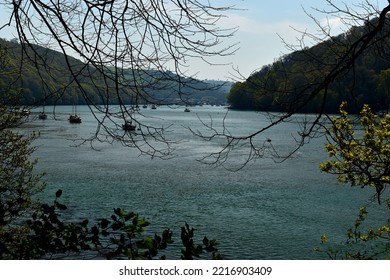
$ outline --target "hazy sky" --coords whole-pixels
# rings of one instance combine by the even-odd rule
[[[251,73],[266,64],[269,64],[282,55],[290,52],[285,46],[281,38],[291,44],[298,43],[297,38],[300,38],[300,34],[293,29],[304,31],[315,32],[317,29],[314,22],[305,12],[312,14],[321,22],[328,21],[331,25],[333,34],[335,35],[341,32],[342,24],[337,18],[327,17],[323,14],[314,11],[313,8],[324,9],[329,9],[325,0],[269,0],[265,1],[261,0],[209,0],[212,5],[222,6],[229,5],[235,5],[239,10],[232,10],[227,13],[227,17],[220,22],[221,26],[226,27],[240,27],[234,37],[230,39],[229,43],[239,43],[239,48],[233,57],[226,57],[222,60],[215,58],[215,62],[231,63],[228,65],[213,67],[195,62],[191,62],[190,71],[199,73],[197,78],[208,79],[226,79],[232,76],[233,68],[238,68],[243,76],[247,77]],[[346,0],[344,1],[338,0],[333,3],[344,3],[352,6],[360,3],[366,0]],[[380,8],[385,7],[388,2],[385,0],[371,0],[370,3]],[[0,37],[5,38],[13,38],[12,30],[1,30]],[[2,8],[0,8],[0,25],[4,24],[7,18]]]

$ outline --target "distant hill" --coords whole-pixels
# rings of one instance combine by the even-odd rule
[[[174,103],[189,104],[226,104],[226,97],[232,86],[232,82],[218,81],[204,81],[180,77],[170,72],[162,73],[154,70],[138,71],[123,68],[124,80],[119,89],[120,96],[116,95],[114,80],[103,79],[102,74],[93,66],[87,65],[72,57],[65,57],[62,53],[38,46],[34,46],[35,53],[30,47],[26,46],[27,56],[21,53],[22,45],[16,42],[0,39],[0,47],[7,50],[7,65],[0,77],[0,95],[5,96],[10,93],[23,92],[21,103],[25,105],[37,105],[42,104],[44,99],[46,105],[71,105],[92,103],[97,104],[118,104],[118,97],[124,104],[139,103],[149,103],[170,104]],[[79,85],[74,82],[71,74],[67,67],[67,63],[72,67],[73,71],[77,74]],[[110,72],[113,68],[102,66],[105,72]],[[32,63],[27,57],[33,58],[37,63]],[[138,94],[136,98],[136,89]]]
[[[312,88],[321,81],[325,75],[344,52],[346,44],[353,42],[368,31],[377,18],[364,26],[354,27],[347,32],[311,47],[285,55],[272,64],[263,66],[261,70],[253,74],[245,81],[234,84],[228,96],[228,101],[232,108],[265,111],[289,111],[311,93]],[[390,40],[388,35],[390,31],[390,23],[388,19],[386,25],[379,37],[385,38],[382,42],[380,50],[373,46],[360,56],[356,62],[353,69],[339,77],[331,83],[328,91],[324,110],[329,113],[337,113],[341,101],[347,101],[350,105],[349,112],[356,112],[365,103],[369,104],[376,111],[388,109],[390,104],[390,59],[382,55],[390,52]],[[302,112],[320,112],[323,98],[323,93],[312,100],[303,108]]]

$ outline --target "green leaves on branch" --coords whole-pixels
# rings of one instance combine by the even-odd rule
[[[353,259],[357,260],[368,259],[390,259],[390,219],[387,220],[386,224],[375,229],[364,225],[368,214],[366,207],[361,207],[358,212],[358,216],[354,223],[354,226],[347,230],[347,243],[331,248],[327,248],[323,250],[316,248],[316,251],[325,253],[332,259]],[[326,235],[322,235],[320,239],[323,247],[328,245],[328,238]],[[390,199],[386,200],[388,210],[390,210]]]
[[[369,106],[365,104],[361,111],[358,125],[353,123],[346,111],[346,104],[344,101],[340,107],[340,116],[332,119],[332,125],[327,131],[329,143],[324,146],[331,159],[321,164],[320,169],[324,172],[336,175],[338,180],[342,183],[349,183],[353,186],[359,186],[363,188],[369,186],[375,189],[379,204],[380,202],[380,196],[383,192],[386,186],[390,181],[390,113],[381,118],[372,112]]]
[[[15,247],[24,250],[24,245],[19,236],[27,235],[29,231],[24,222],[25,217],[35,211],[37,204],[31,199],[34,195],[44,190],[45,184],[40,181],[43,175],[34,174],[33,169],[36,161],[30,161],[29,158],[35,149],[30,147],[32,139],[23,136],[13,131],[4,129],[0,129],[0,258],[12,258],[12,254],[19,254]]]
[[[183,244],[185,248],[181,250],[182,255],[181,258],[185,260],[191,260],[195,257],[199,258],[203,252],[207,252],[212,253],[212,259],[222,259],[216,247],[218,241],[214,240],[210,240],[205,236],[203,239],[203,245],[195,245],[193,240],[195,228],[190,228],[186,222],[185,226],[181,228],[181,239]]]
[[[364,105],[359,116],[359,122],[354,123],[346,110],[346,104],[344,101],[340,107],[340,116],[332,119],[332,125],[327,130],[328,143],[325,147],[330,159],[320,165],[320,169],[324,172],[336,175],[338,180],[343,183],[349,183],[353,186],[359,186],[363,188],[367,186],[372,187],[375,191],[379,205],[381,202],[381,196],[390,180],[390,113],[380,117],[373,113],[371,109],[368,105]],[[375,229],[370,227],[364,226],[368,212],[366,207],[361,207],[353,227],[347,230],[347,234],[348,240],[345,248],[337,249],[331,248],[326,251],[329,257],[335,258],[342,253],[343,258],[350,259],[359,259],[390,258],[390,218],[383,225]],[[329,240],[324,234],[321,238],[321,243],[326,244]],[[386,199],[387,210],[390,210],[390,199]]]

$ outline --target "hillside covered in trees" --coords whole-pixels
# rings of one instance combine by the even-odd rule
[[[280,58],[272,64],[264,66],[244,81],[235,83],[227,97],[232,108],[249,110],[289,112],[301,105],[299,112],[316,113],[320,112],[337,113],[341,101],[347,101],[349,106],[348,110],[352,113],[358,112],[364,104],[369,104],[374,111],[388,110],[390,102],[390,61],[383,55],[390,52],[390,43],[385,35],[390,32],[390,19],[386,20],[385,27],[373,41],[381,43],[370,45],[368,50],[360,55],[349,70],[330,82],[324,91],[312,98],[310,93],[313,88],[324,82],[323,78],[329,73],[335,71],[338,61],[346,61],[346,55],[347,46],[353,46],[357,38],[363,38],[375,25],[377,19],[366,22],[365,26],[353,27],[347,32],[317,44],[311,48],[306,47],[300,50],[296,50],[291,53]],[[359,42],[364,45],[364,40]],[[360,45],[355,45],[357,50]]]
[[[144,103],[171,104],[175,103],[184,104],[198,104],[202,103],[217,104],[226,104],[226,96],[232,86],[231,82],[217,81],[202,81],[194,79],[179,77],[173,73],[163,73],[154,70],[140,71],[129,69],[122,69],[124,76],[129,78],[125,81],[110,80],[102,76],[101,70],[113,71],[110,67],[105,65],[98,69],[94,66],[88,65],[72,57],[65,57],[62,53],[34,45],[34,49],[27,45],[21,45],[15,40],[8,41],[0,38],[1,50],[5,52],[6,67],[4,71],[5,75],[0,76],[0,91],[2,98],[9,96],[15,96],[18,92],[22,91],[20,103],[24,105],[40,105],[44,102],[47,105],[104,104],[125,104]],[[68,69],[68,64],[74,69],[72,74]],[[120,95],[116,93],[116,88],[119,84]],[[22,52],[22,47],[27,50],[26,54]],[[141,99],[139,92],[143,92]],[[84,92],[79,92],[81,87]],[[77,75],[77,81],[73,75]]]

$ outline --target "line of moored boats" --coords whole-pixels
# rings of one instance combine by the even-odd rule
[[[68,119],[69,123],[73,123],[78,124],[82,123],[81,117],[77,114],[77,107],[75,106],[74,105],[72,114],[70,114]],[[122,129],[126,131],[135,131],[137,128],[135,124],[133,124],[132,120],[126,120],[124,124],[122,124]],[[47,120],[48,116],[45,112],[44,108],[43,106],[43,111],[39,112],[38,117],[38,118],[42,120]],[[27,109],[21,109],[20,114],[24,116],[28,116],[31,112]],[[154,110],[158,107],[157,106],[153,104],[149,107]],[[184,112],[191,112],[191,110],[186,106],[184,110]],[[148,108],[147,104],[143,105],[143,108]]]

